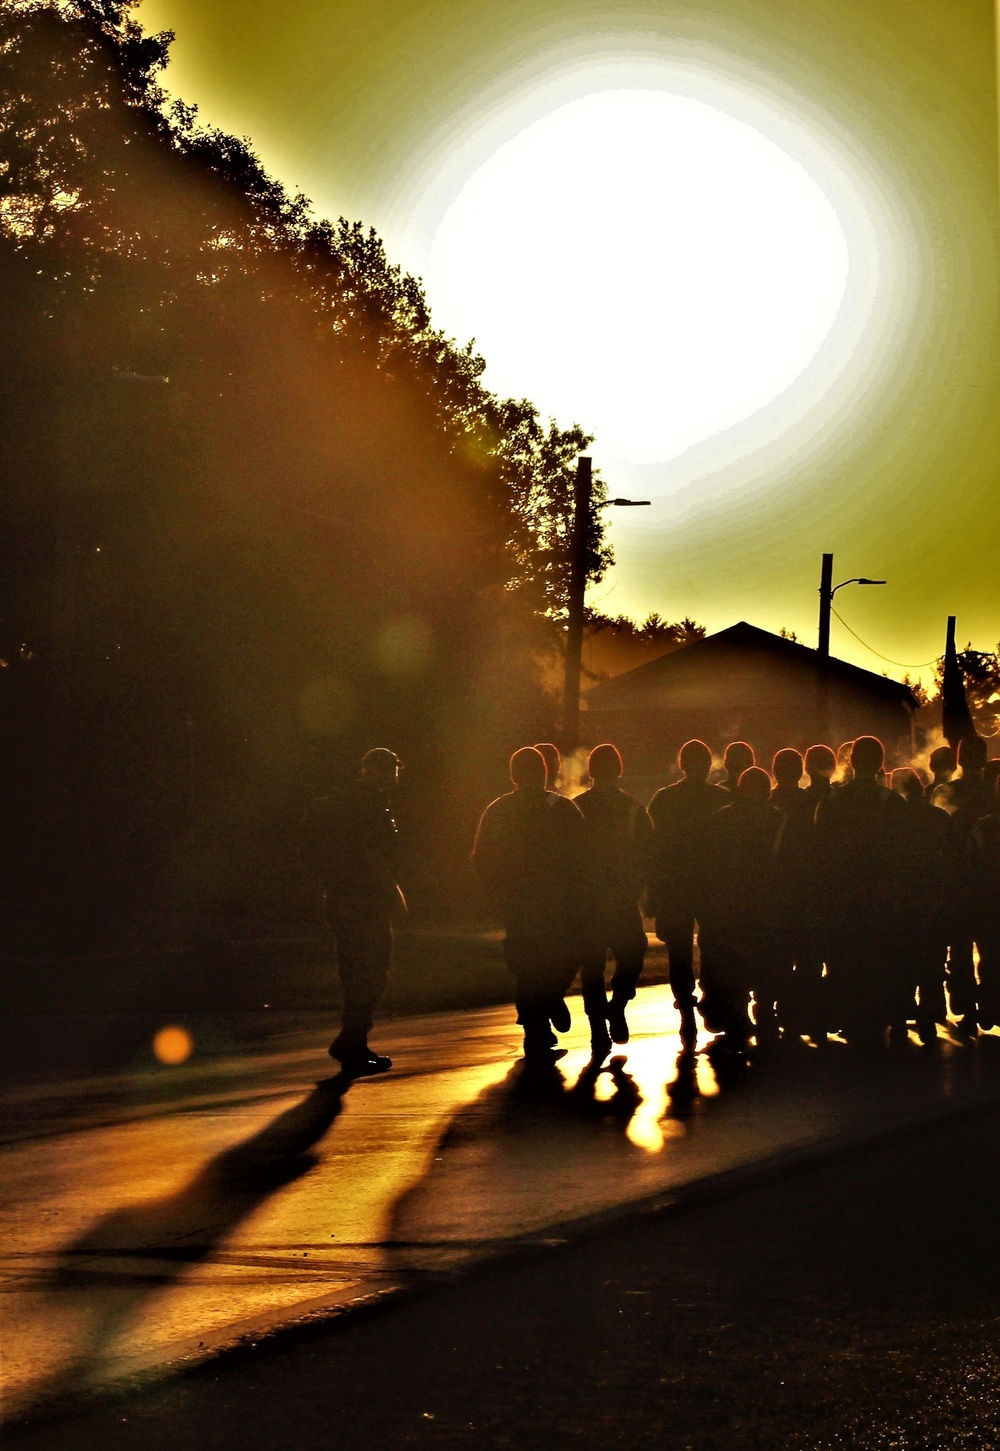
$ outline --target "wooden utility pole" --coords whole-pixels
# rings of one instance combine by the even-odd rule
[[[574,493],[574,510],[569,543],[569,585],[564,686],[562,747],[565,754],[572,754],[579,745],[580,696],[588,540],[590,529],[592,502],[592,459],[581,455],[578,459]]]
[[[830,731],[829,680],[831,613],[833,594],[833,553],[823,553],[822,558],[817,659],[818,663],[816,682],[815,725],[814,734],[818,742],[826,742]]]
[[[830,653],[831,614],[833,595],[833,553],[824,553],[822,557],[818,642],[818,653],[822,660],[828,660]]]

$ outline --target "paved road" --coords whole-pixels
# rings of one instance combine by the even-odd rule
[[[872,1132],[1000,1096],[1000,1046],[992,1037],[965,1051],[943,1041],[936,1053],[913,1052],[893,1061],[859,1064],[835,1044],[758,1064],[740,1081],[719,1083],[705,1054],[684,1063],[667,989],[652,986],[637,999],[626,1058],[595,1077],[589,1073],[583,1024],[567,1037],[568,1052],[549,1081],[528,1086],[521,1077],[510,1008],[402,1020],[386,1028],[376,1044],[397,1061],[393,1074],[346,1087],[330,1070],[316,1027],[304,1028],[273,1052],[201,1060],[60,1085],[34,1085],[6,1095],[1,1122],[5,1206],[0,1216],[6,1405],[16,1415],[65,1393],[210,1355],[219,1345],[312,1315],[322,1315],[489,1254],[515,1239],[559,1239],[567,1222],[614,1210],[639,1199],[666,1199],[683,1185],[812,1144],[863,1139]]]
[[[177,1451],[245,1451],[420,1448],[436,1451],[625,1451],[991,1451],[1000,1444],[1000,1235],[1000,1113],[994,1110],[763,1182],[720,1201],[610,1229],[558,1251],[476,1275],[337,1332],[337,1325],[228,1358],[71,1421],[34,1427],[9,1441],[17,1451]]]

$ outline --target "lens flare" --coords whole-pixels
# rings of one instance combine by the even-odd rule
[[[184,1027],[177,1025],[167,1025],[158,1031],[152,1041],[152,1050],[158,1061],[166,1065],[175,1066],[187,1061],[195,1049],[192,1035]]]

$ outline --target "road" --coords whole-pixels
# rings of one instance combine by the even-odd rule
[[[374,1044],[394,1057],[393,1073],[346,1087],[325,1056],[321,1028],[312,1020],[271,1051],[193,1056],[178,1067],[157,1066],[149,1055],[130,1072],[10,1090],[0,1108],[5,1203],[0,1218],[6,1410],[17,1417],[67,1395],[207,1358],[223,1346],[451,1272],[518,1240],[558,1241],[570,1224],[642,1201],[665,1202],[685,1186],[810,1146],[857,1142],[925,1118],[1000,1099],[1000,1042],[990,1036],[968,1051],[942,1040],[937,1050],[860,1064],[834,1042],[824,1051],[803,1047],[721,1085],[704,1053],[688,1064],[681,1056],[668,988],[643,988],[632,1011],[633,1037],[621,1060],[596,1076],[588,1072],[585,1022],[574,999],[575,1027],[556,1073],[530,1089],[520,1074],[517,1030],[509,1007],[406,1019],[385,1025]]]

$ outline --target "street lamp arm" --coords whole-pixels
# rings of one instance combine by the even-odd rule
[[[617,506],[622,507],[638,507],[651,505],[651,500],[637,500],[620,497],[603,500],[597,507]]]
[[[832,598],[839,589],[851,584],[856,583],[862,585],[884,585],[888,582],[884,580],[877,580],[864,577],[857,577],[842,582],[831,589],[829,593],[829,598]]]

